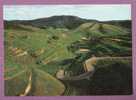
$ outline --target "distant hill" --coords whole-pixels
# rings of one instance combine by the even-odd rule
[[[105,23],[115,25],[120,26],[131,29],[132,26],[131,23],[132,25],[131,20],[121,20],[119,21],[107,21],[103,23]]]
[[[89,21],[93,21],[95,20],[90,20],[84,19],[74,16],[53,16],[51,17],[38,19],[32,20],[21,20],[7,21],[3,22],[5,23],[5,27],[9,27],[6,25],[17,24],[32,25],[32,26],[42,28],[50,27],[59,28],[66,28],[71,29],[75,28],[84,23]]]
[[[4,24],[5,28],[11,28],[9,27],[13,28],[15,26],[19,26],[16,24],[30,25],[35,27],[44,28],[50,27],[59,28],[63,28],[74,29],[80,26],[81,24],[91,22],[99,22],[101,21],[93,20],[85,19],[75,16],[67,16],[61,15],[63,16],[55,16],[44,18],[37,19],[33,20],[18,20],[8,21],[4,21]],[[113,24],[122,26],[123,27],[130,28],[131,26],[131,22],[130,20],[126,20],[124,21],[113,21],[101,22],[104,23]]]

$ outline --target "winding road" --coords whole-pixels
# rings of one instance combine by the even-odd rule
[[[132,60],[132,57],[130,56],[126,56],[128,57],[92,57],[86,60],[83,64],[86,72],[82,74],[75,76],[61,78],[60,80],[64,81],[68,80],[66,81],[76,81],[86,79],[88,79],[93,76],[93,75],[95,71],[95,69],[93,65],[98,61],[103,60],[113,61],[124,60],[122,61],[127,60]]]

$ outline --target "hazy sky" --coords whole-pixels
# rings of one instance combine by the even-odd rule
[[[5,5],[4,8],[4,16],[3,16],[5,20],[30,20],[40,18],[52,16],[57,15],[72,15],[82,17],[80,18],[94,19],[102,21],[109,20],[122,20],[131,19],[131,5],[121,4],[123,5],[15,5],[17,6],[9,5]]]

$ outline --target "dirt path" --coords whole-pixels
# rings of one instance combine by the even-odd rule
[[[28,84],[25,89],[24,93],[20,94],[20,96],[26,96],[30,91],[32,87],[32,72],[31,72],[29,77]]]
[[[133,58],[131,57],[127,56],[129,57],[91,57],[91,58],[87,60],[83,63],[84,67],[86,67],[86,72],[77,76],[67,77],[65,77],[59,80],[65,80],[74,81],[86,79],[91,78],[89,77],[93,76],[94,71],[95,73],[95,68],[92,66],[97,62],[95,61],[102,60],[107,60],[105,59],[109,60],[113,60],[111,61],[116,60],[116,61],[119,60],[130,60]]]

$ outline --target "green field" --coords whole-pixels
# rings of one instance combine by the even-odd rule
[[[57,27],[52,25],[44,26],[36,26],[36,23],[24,23],[14,23],[9,21],[5,23],[4,39],[5,51],[5,64],[4,68],[5,90],[5,95],[10,96],[54,96],[63,95],[67,96],[76,95],[103,95],[108,94],[113,95],[120,94],[118,95],[132,94],[132,41],[131,37],[132,33],[130,28],[119,25],[112,24],[104,22],[94,21],[83,22],[79,24],[74,24],[62,25]],[[92,61],[93,57],[98,58]],[[71,26],[69,29],[68,25]],[[104,58],[100,60],[99,58]]]

